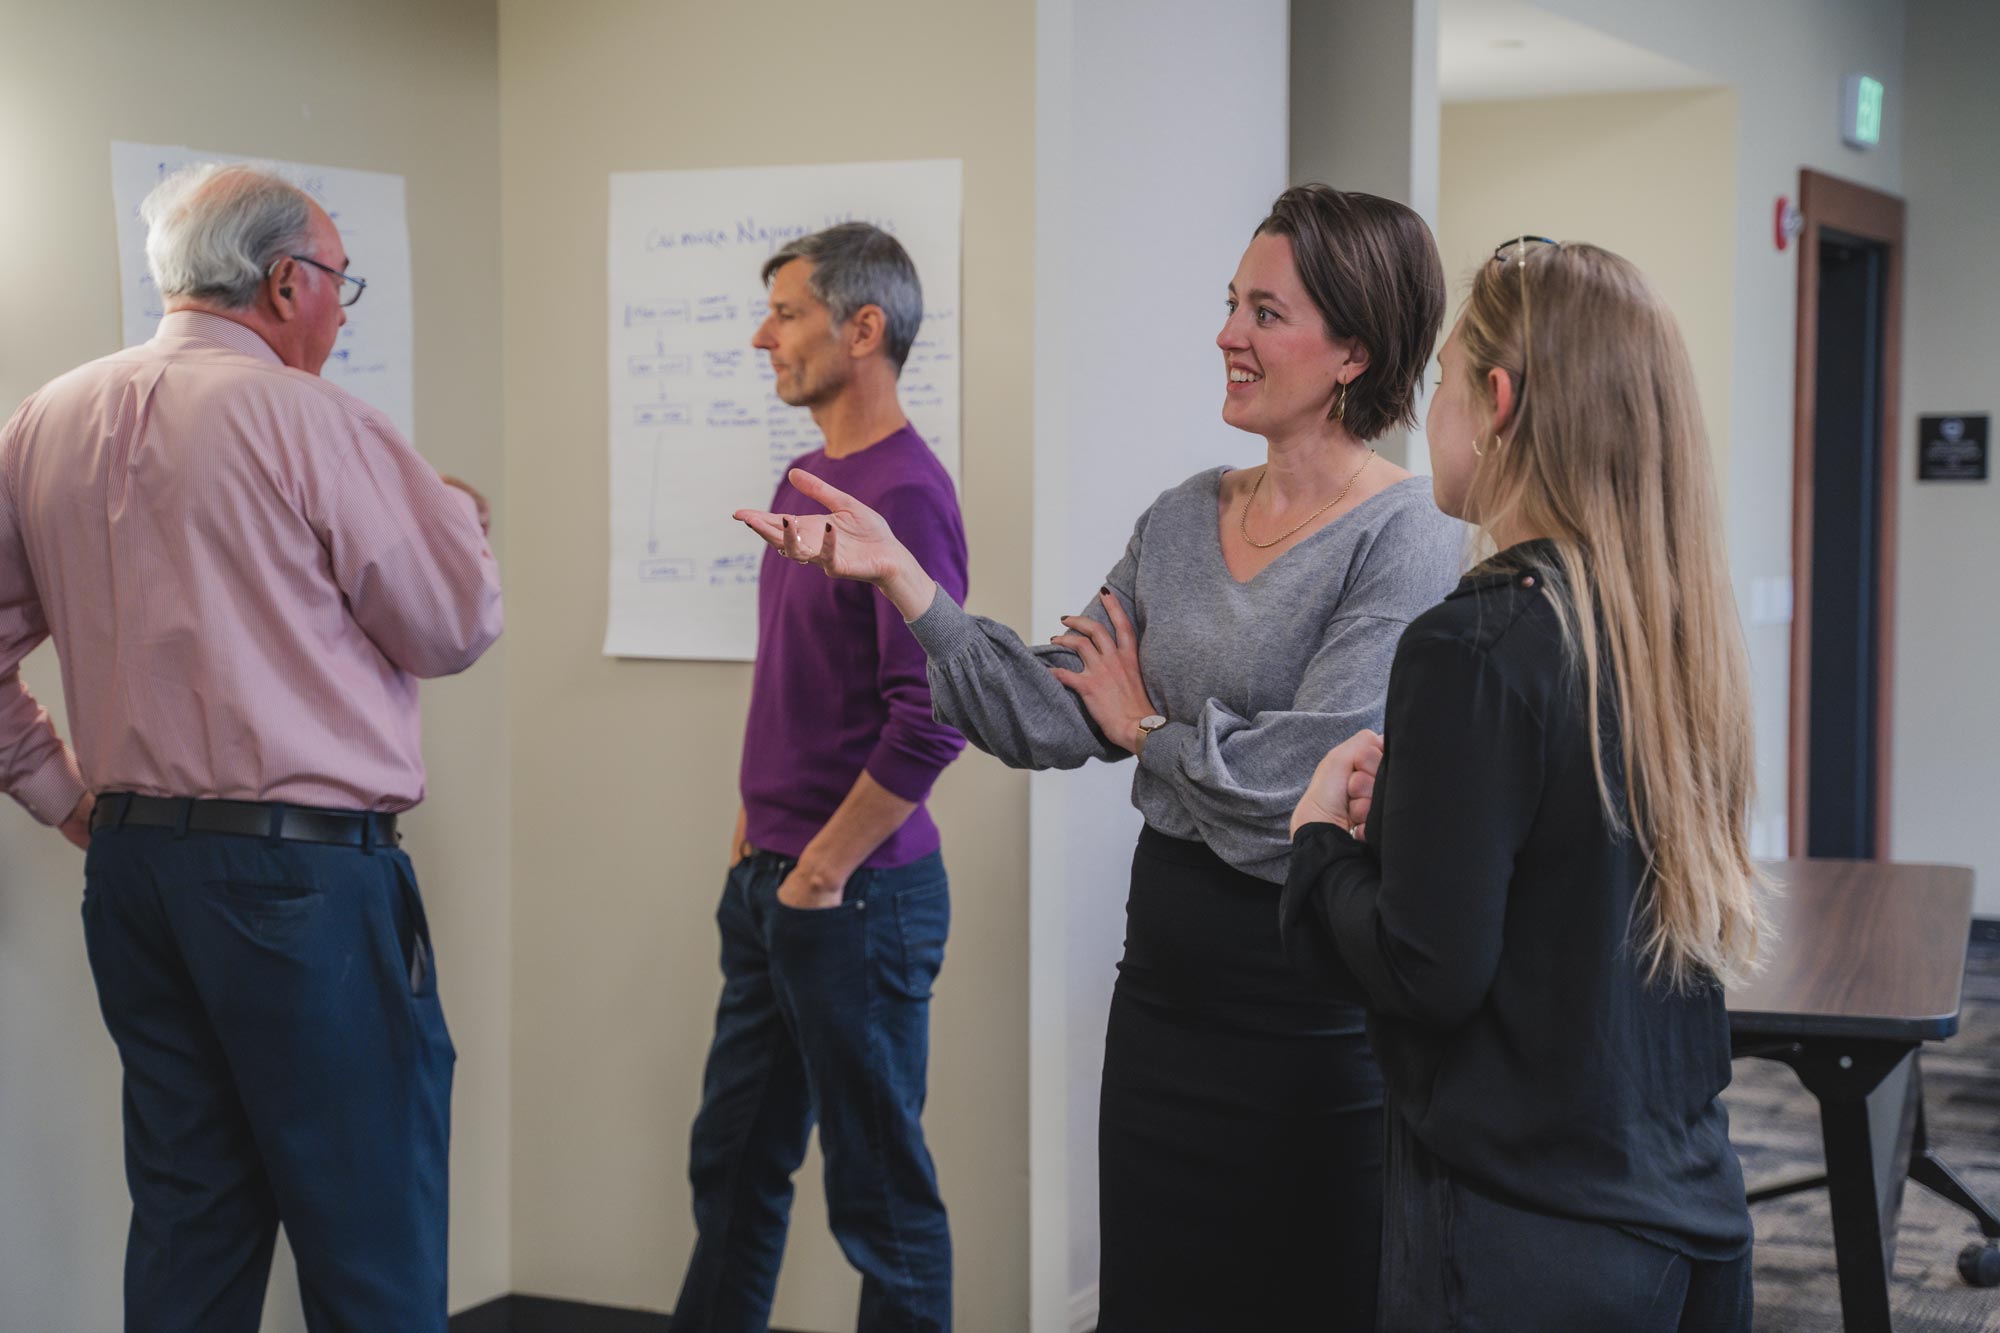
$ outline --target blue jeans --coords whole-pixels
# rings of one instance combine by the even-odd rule
[[[863,1275],[857,1333],[940,1333],[951,1328],[951,1251],[946,1217],[920,1121],[926,1093],[929,999],[950,925],[947,877],[938,853],[895,869],[857,871],[839,907],[799,910],[777,902],[776,889],[796,862],[758,851],[730,869],[718,914],[724,983],[692,1141],[690,1173],[698,1238],[675,1309],[675,1333],[759,1333],[766,1329],[788,1226],[793,1181],[815,1120],[819,1123],[831,1228],[847,1259]]]
[[[256,1333],[278,1227],[282,1221],[296,1258],[307,1327],[315,1333],[445,1333],[448,1103],[454,1057],[438,998],[428,932],[410,861],[395,847],[338,847],[211,833],[105,826],[90,839],[83,910],[86,943],[104,1019],[123,1062],[126,1166],[133,1207],[125,1269],[126,1333]]]

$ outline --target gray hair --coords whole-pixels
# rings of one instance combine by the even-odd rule
[[[777,251],[762,267],[762,280],[768,285],[776,271],[794,259],[806,259],[815,266],[806,286],[813,296],[828,307],[835,326],[843,325],[865,306],[874,304],[884,312],[887,352],[899,372],[913,346],[923,315],[922,293],[917,271],[905,249],[892,235],[868,223],[848,221],[796,239]]]
[[[167,176],[146,196],[139,209],[147,228],[145,248],[149,267],[163,298],[196,298],[231,310],[250,307],[272,265],[309,244],[313,205],[306,194],[277,175],[255,167],[207,162],[184,167]]]

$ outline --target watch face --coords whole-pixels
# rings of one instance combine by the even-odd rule
[[[1150,731],[1166,725],[1167,720],[1163,715],[1153,714],[1140,719],[1138,726],[1143,730]]]

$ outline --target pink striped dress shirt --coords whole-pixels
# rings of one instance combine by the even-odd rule
[[[43,823],[59,823],[89,789],[390,811],[413,807],[425,794],[416,680],[463,671],[499,636],[503,622],[497,570],[469,496],[446,485],[380,412],[317,376],[286,367],[255,331],[219,316],[184,311],[166,316],[152,341],[85,365],[38,390],[0,431],[0,785]],[[73,755],[19,677],[19,662],[48,636],[59,653]]]

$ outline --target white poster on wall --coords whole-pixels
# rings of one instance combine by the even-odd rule
[[[368,282],[364,295],[351,309],[322,375],[385,413],[406,438],[414,439],[411,267],[404,178],[400,175],[268,160],[183,147],[112,142],[111,156],[121,280],[124,344],[130,346],[151,339],[164,310],[145,258],[145,226],[139,215],[140,202],[166,175],[187,164],[206,161],[252,163],[275,171],[306,192],[326,210],[340,231],[352,274]]]
[[[809,413],[777,399],[767,357],[749,344],[767,309],[761,268],[770,255],[799,236],[845,221],[869,221],[896,235],[914,260],[925,295],[925,316],[898,387],[906,414],[958,482],[960,446],[959,314],[962,168],[951,160],[612,174],[610,185],[608,280],[610,503],[609,612],[604,652],[611,656],[751,660],[756,648],[756,584],[765,545],[729,515],[740,507],[765,507],[792,460],[822,445]]]

